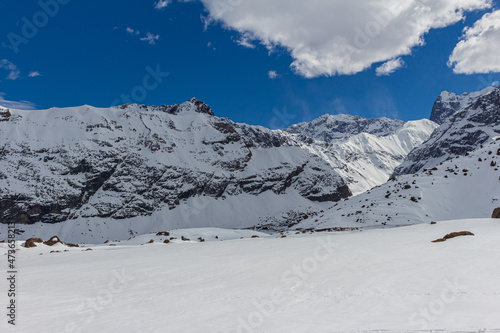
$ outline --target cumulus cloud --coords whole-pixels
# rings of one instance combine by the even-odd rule
[[[500,72],[500,9],[493,12],[486,14],[471,27],[465,29],[462,40],[457,44],[450,57],[448,65],[453,68],[454,73],[468,74]]]
[[[376,75],[379,76],[387,76],[393,73],[404,66],[404,62],[401,58],[397,58],[386,62],[380,66],[376,69]]]
[[[11,80],[15,80],[19,78],[20,76],[20,72],[17,67],[17,66],[12,63],[6,59],[2,59],[1,61],[0,59],[0,68],[1,68],[5,69],[8,73],[8,76],[7,74],[6,79]]]
[[[3,107],[15,109],[30,110],[36,109],[36,105],[33,103],[26,101],[12,101],[4,99],[5,93],[1,92],[0,93],[0,106],[4,106]]]
[[[166,8],[172,1],[170,0],[160,0],[154,3],[154,8],[160,10],[162,10]]]
[[[276,46],[282,46],[289,51],[294,60],[291,66],[294,71],[305,77],[329,76],[347,74],[354,74],[369,68],[372,64],[386,61],[410,54],[413,47],[424,44],[424,35],[432,29],[445,27],[462,20],[467,12],[491,7],[491,0],[369,0],[347,1],[327,0],[317,1],[280,0],[200,0],[204,5],[208,13],[208,22],[220,22],[227,28],[240,32],[247,42],[253,39],[272,49]]]
[[[274,80],[275,79],[278,77],[278,73],[276,71],[272,70],[268,72],[268,74],[269,78]]]
[[[42,75],[37,71],[33,71],[29,73],[28,76],[31,77],[37,77]]]
[[[155,45],[157,40],[159,40],[160,36],[161,35],[157,34],[156,35],[149,32],[148,32],[145,37],[140,38],[141,41],[145,41],[149,43],[147,44],[154,45]]]

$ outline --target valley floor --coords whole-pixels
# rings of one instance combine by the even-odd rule
[[[124,242],[74,248],[58,245],[51,247],[43,245],[29,249],[21,247],[17,254],[19,269],[17,328],[8,327],[4,313],[0,325],[0,332],[135,332],[148,333],[171,332],[361,332],[427,332],[432,330],[447,332],[500,332],[500,282],[500,220],[477,219],[441,222],[434,225],[426,224],[397,228],[331,233],[272,235],[257,234],[252,231],[233,231],[218,229],[198,229],[184,232],[187,238],[203,237],[206,242],[173,240],[169,245],[162,242],[166,237],[146,235]],[[456,231],[470,231],[476,235],[453,238],[441,243],[430,242]],[[6,263],[7,246],[0,243],[0,255]],[[8,289],[6,279],[2,278],[0,285],[2,293]],[[6,298],[2,297],[1,309],[6,313]],[[175,236],[180,238],[183,231],[174,231]],[[145,245],[151,238],[156,242]]]

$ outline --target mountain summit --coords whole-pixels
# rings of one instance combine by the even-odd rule
[[[485,95],[499,88],[492,87],[488,87],[480,91],[471,93],[464,93],[461,95],[454,94],[446,91],[442,92],[434,104],[433,108],[431,113],[430,120],[440,125],[442,124],[450,117],[459,110],[464,108],[474,101],[476,99],[481,96]]]

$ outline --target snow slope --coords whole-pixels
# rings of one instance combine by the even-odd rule
[[[269,230],[281,230],[297,223],[310,215],[315,215],[331,206],[332,203],[321,203],[307,202],[297,194],[283,195],[278,195],[269,191],[259,196],[243,194],[231,199],[221,200],[208,197],[201,197],[191,198],[180,204],[178,208],[171,210],[167,208],[155,212],[148,216],[140,216],[123,219],[117,219],[93,217],[82,217],[59,223],[38,223],[27,225],[16,224],[21,233],[19,238],[24,240],[33,237],[39,237],[45,239],[57,235],[67,242],[74,243],[103,243],[109,240],[125,240],[133,236],[173,229],[198,228],[210,227],[215,228],[251,228],[257,225],[266,225]],[[0,224],[0,240],[7,235],[7,224]]]
[[[491,219],[472,219],[381,230],[330,234],[290,235],[285,238],[273,237],[236,239],[238,231],[231,231],[233,240],[222,241],[159,243],[140,245],[127,244],[91,246],[92,252],[81,248],[50,247],[22,248],[18,251],[19,273],[18,324],[14,330],[7,326],[5,318],[0,321],[0,332],[78,332],[82,333],[129,332],[157,333],[174,332],[196,333],[251,332],[265,333],[382,332],[499,332],[500,287],[498,283],[500,254],[500,223]],[[458,237],[442,243],[430,243],[436,239],[455,231],[471,231],[475,236]],[[224,230],[196,231],[207,239],[212,238],[214,232],[225,237]],[[6,246],[0,243],[0,256],[4,257]],[[5,309],[7,298],[1,297],[0,306]],[[6,290],[6,279],[1,279],[0,288]],[[145,234],[144,240],[155,237]]]
[[[351,192],[355,195],[362,193],[375,186],[385,183],[390,177],[393,171],[404,161],[406,157],[412,150],[421,146],[437,127],[437,125],[429,120],[424,119],[417,121],[410,121],[406,123],[400,128],[389,134],[384,135],[380,135],[368,133],[362,133],[351,136],[345,139],[333,140],[326,144],[327,154],[331,154],[336,158],[332,159],[336,170],[349,185]]]
[[[319,229],[337,227],[355,227],[364,228],[378,226],[397,226],[432,222],[430,221],[480,217],[482,218],[491,217],[493,209],[500,206],[500,139],[496,139],[486,144],[481,148],[465,155],[453,158],[440,164],[434,168],[411,175],[400,176],[363,194],[341,201],[323,213],[308,218],[293,227],[297,229],[306,229],[310,228]]]
[[[285,131],[296,134],[298,139],[312,147],[315,143],[323,149],[322,154],[328,159],[332,166],[346,181],[352,193],[356,195],[387,181],[394,170],[402,163],[409,152],[418,147],[431,136],[438,125],[426,119],[406,122],[386,118],[370,119],[350,115],[340,114],[338,115],[325,115],[308,123],[302,123],[289,127]]]

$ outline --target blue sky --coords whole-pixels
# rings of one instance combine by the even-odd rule
[[[272,127],[284,127],[298,122],[311,120],[324,114],[348,113],[368,117],[384,116],[406,120],[419,119],[429,116],[433,102],[443,89],[458,93],[479,90],[500,80],[497,67],[489,67],[485,71],[473,66],[470,74],[456,74],[447,63],[466,27],[471,27],[486,14],[497,10],[494,2],[489,7],[465,12],[466,18],[423,34],[424,45],[411,47],[411,54],[392,57],[405,63],[390,75],[377,76],[376,70],[384,61],[370,63],[371,58],[361,58],[368,68],[349,75],[325,73],[340,68],[324,66],[311,77],[290,66],[298,57],[293,51],[297,41],[270,44],[260,35],[276,31],[249,27],[239,28],[242,15],[252,15],[250,6],[233,7],[227,17],[214,11],[207,2],[212,0],[181,2],[165,2],[165,8],[156,9],[153,1],[103,1],[59,0],[57,12],[51,16],[40,14],[44,7],[35,1],[0,0],[0,43],[0,103],[21,102],[39,109],[87,104],[102,107],[128,101],[151,105],[174,104],[196,97],[208,103],[218,116],[230,118],[235,121]],[[159,80],[148,79],[150,90],[144,90],[144,79],[150,72],[160,70]],[[37,20],[40,27],[29,35],[23,30],[26,20],[32,23]],[[373,55],[381,50],[375,48],[366,51]],[[25,38],[12,42],[13,34]],[[328,33],[335,36],[335,28]],[[313,46],[319,42],[308,40]],[[243,38],[248,31],[251,37]]]

